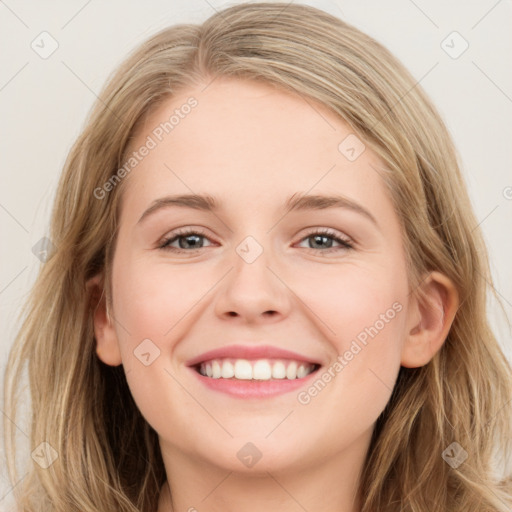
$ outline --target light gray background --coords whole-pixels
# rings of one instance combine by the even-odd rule
[[[0,0],[0,38],[2,46],[0,73],[0,149],[1,153],[0,224],[1,230],[0,309],[2,332],[0,347],[1,377],[5,369],[6,358],[18,326],[15,318],[37,274],[40,264],[31,249],[48,231],[49,217],[56,187],[66,155],[82,127],[85,117],[106,79],[131,49],[162,28],[177,23],[200,23],[220,8],[237,3],[208,0],[153,0],[149,2],[112,0],[107,3],[94,0],[23,2]],[[512,306],[512,151],[512,73],[508,58],[512,53],[512,2],[503,0],[457,1],[395,0],[333,1],[303,1],[325,10],[364,30],[389,48],[408,68],[431,97],[447,124],[462,158],[463,169],[474,208],[487,242],[496,287],[510,318]],[[490,298],[489,319],[508,357],[512,360],[511,332],[501,311]],[[58,49],[45,60],[31,48],[31,43],[42,45],[40,33],[46,30],[58,43]],[[0,510],[9,510],[11,485],[7,481],[3,460],[0,466]],[[456,30],[470,45],[457,59],[447,55],[441,44],[453,46],[452,53],[461,48],[462,41],[448,36]],[[20,442],[27,438],[20,428]]]

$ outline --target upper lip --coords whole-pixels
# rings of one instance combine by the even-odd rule
[[[299,354],[295,352],[268,345],[229,345],[203,353],[200,355],[191,359],[186,362],[186,366],[194,366],[206,361],[217,359],[229,358],[238,359],[247,359],[251,360],[258,359],[289,359],[297,361],[301,361],[320,365],[321,363],[315,359]]]

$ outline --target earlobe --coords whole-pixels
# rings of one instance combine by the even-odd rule
[[[447,337],[459,305],[458,293],[452,281],[442,273],[434,271],[429,276],[421,285],[426,299],[424,304],[415,299],[409,315],[411,319],[408,332],[402,349],[401,366],[412,368],[423,366],[427,364],[441,348]]]
[[[122,360],[117,335],[114,326],[109,320],[106,309],[106,298],[103,290],[102,275],[98,274],[86,282],[86,289],[90,298],[90,309],[93,316],[94,331],[96,343],[96,353],[99,359],[106,364],[112,366],[117,366],[122,364]]]

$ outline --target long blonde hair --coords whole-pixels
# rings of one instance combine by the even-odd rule
[[[91,305],[95,300],[85,288],[86,279],[103,272],[107,305],[111,308],[110,275],[123,182],[99,200],[94,193],[124,164],[127,145],[148,112],[188,86],[207,83],[218,75],[260,80],[319,102],[340,116],[383,161],[387,171],[382,173],[402,226],[411,290],[419,295],[420,276],[437,269],[455,282],[461,303],[444,346],[428,364],[419,368],[401,368],[391,399],[377,421],[361,479],[362,512],[424,512],[428,510],[451,512],[511,511],[511,471],[498,456],[511,456],[512,370],[488,324],[486,313],[487,289],[493,290],[486,249],[458,166],[459,159],[443,121],[415,79],[382,45],[352,26],[320,10],[306,5],[263,2],[237,5],[217,13],[200,25],[187,24],[169,27],[150,38],[128,57],[104,88],[66,161],[52,214],[50,238],[57,249],[42,267],[22,314],[23,322],[9,355],[4,384],[5,442],[9,473],[19,510],[49,512],[94,511],[155,512],[165,472],[157,435],[141,415],[129,391],[122,366],[108,367],[96,357]],[[16,472],[15,425],[18,406],[18,385],[27,362],[31,401],[30,447],[58,457],[48,468],[32,462],[22,480]],[[455,441],[469,454],[462,465],[453,468],[441,455]]]

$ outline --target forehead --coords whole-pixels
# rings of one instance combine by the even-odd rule
[[[320,103],[266,83],[221,77],[208,84],[190,88],[168,99],[150,114],[139,128],[127,153],[135,151],[151,138],[153,147],[127,178],[126,201],[139,210],[150,201],[166,193],[206,193],[241,206],[257,207],[268,201],[283,201],[296,192],[324,193],[333,191],[364,200],[377,207],[386,206],[383,185],[377,169],[381,164],[376,155],[357,138],[350,127],[336,114]]]

